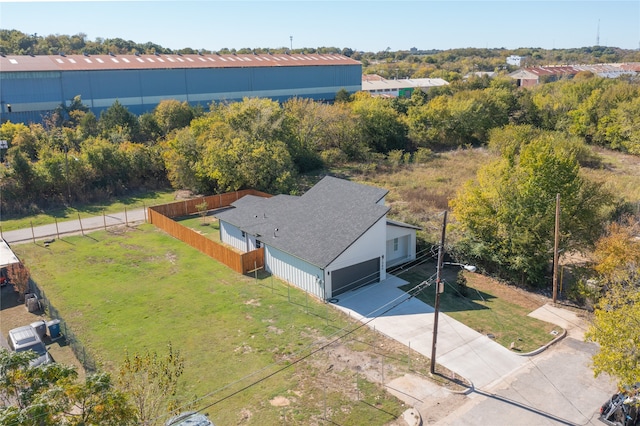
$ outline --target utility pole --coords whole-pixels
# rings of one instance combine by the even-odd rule
[[[554,247],[553,274],[553,302],[555,305],[557,298],[558,283],[557,280],[558,275],[559,247],[559,238],[560,216],[560,194],[557,192],[556,201],[555,224]]]
[[[290,49],[291,53],[293,49],[292,47],[292,44],[293,36],[290,36]]]
[[[436,288],[434,312],[433,338],[432,341],[432,350],[430,364],[430,373],[435,374],[437,337],[438,329],[439,309],[440,295],[444,290],[441,277],[441,273],[443,265],[443,255],[445,239],[447,219],[447,211],[444,211],[444,216],[442,228],[441,238],[438,251],[437,269],[436,278]]]

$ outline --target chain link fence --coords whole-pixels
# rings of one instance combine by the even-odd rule
[[[32,280],[30,280],[30,291],[36,294],[40,302],[42,308],[50,319],[58,319],[60,322],[60,330],[65,341],[71,348],[74,354],[87,373],[92,373],[97,372],[98,368],[96,361],[70,328],[58,310],[54,307],[44,291]]]

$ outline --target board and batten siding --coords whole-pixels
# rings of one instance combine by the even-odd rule
[[[243,252],[247,252],[247,243],[242,231],[238,228],[224,221],[220,221],[220,238],[222,242],[230,245],[239,250]]]
[[[305,291],[314,295],[323,301],[326,298],[323,284],[323,270],[318,267],[280,250],[265,244],[265,267],[267,271],[283,280],[300,288]]]
[[[383,217],[366,232],[330,264],[325,270],[325,278],[327,293],[327,298],[332,298],[332,293],[331,276],[330,272],[336,270],[353,265],[375,258],[380,258],[380,281],[386,279],[386,264],[385,259],[386,243],[386,217]]]

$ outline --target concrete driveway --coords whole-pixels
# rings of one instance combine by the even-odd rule
[[[595,379],[590,366],[591,356],[598,349],[595,344],[582,341],[587,325],[585,320],[568,310],[546,305],[529,314],[534,317],[560,326],[567,330],[566,337],[535,356],[523,356],[513,353],[485,336],[474,331],[448,316],[440,313],[437,354],[438,363],[473,382],[474,390],[469,394],[465,403],[434,423],[441,425],[600,425],[598,418],[599,407],[616,389],[615,383],[606,375]],[[341,295],[336,305],[342,310],[388,336],[408,346],[430,358],[434,308],[414,298],[410,298],[396,287],[406,284],[402,279],[390,276],[386,281]],[[426,398],[443,398],[433,393]],[[421,413],[425,418],[430,413]]]
[[[386,280],[339,296],[337,306],[354,317],[363,321],[369,321],[369,326],[426,356],[431,357],[433,331],[434,309],[416,298],[409,298],[407,294],[398,288],[407,283],[400,278],[388,275]],[[527,360],[496,343],[486,336],[475,331],[441,312],[439,318],[436,362],[473,382],[474,386],[481,388],[490,385],[525,364]]]

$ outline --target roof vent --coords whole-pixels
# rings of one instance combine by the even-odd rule
[[[220,53],[216,51],[215,53],[217,56],[221,56],[221,54]]]
[[[154,51],[154,55],[157,56],[161,56],[159,55],[161,54],[156,51]]]
[[[65,57],[65,53],[63,52],[59,52],[59,55],[63,57]]]
[[[197,54],[201,56],[203,55],[202,52],[203,51],[198,51],[198,53]]]
[[[139,57],[140,55],[140,53],[136,51],[134,54],[136,54],[134,55]]]
[[[110,55],[108,56],[112,56],[112,57],[116,55],[112,52],[107,53]]]
[[[87,57],[90,55],[86,52],[83,52],[83,55]]]
[[[182,56],[182,53],[178,52],[177,54],[178,56]]]

